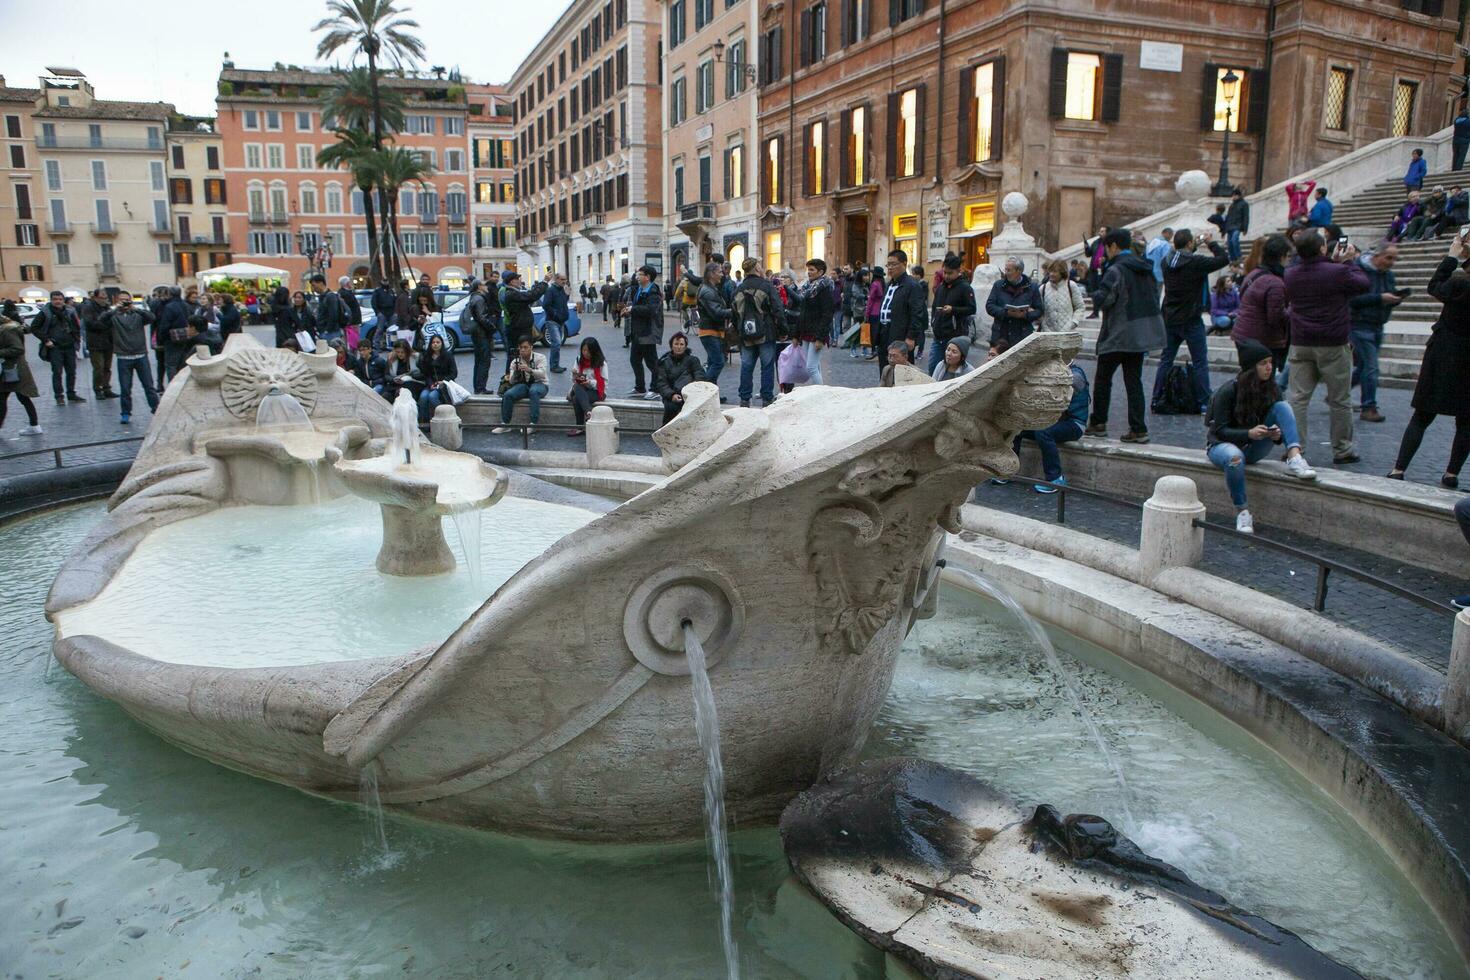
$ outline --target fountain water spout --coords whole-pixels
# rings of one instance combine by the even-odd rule
[[[417,405],[411,393],[405,388],[400,390],[392,406],[389,448],[389,456],[396,462],[401,458],[404,465],[412,465],[418,449],[420,434],[418,427]]]

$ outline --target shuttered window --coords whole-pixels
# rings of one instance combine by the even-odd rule
[[[961,109],[958,160],[959,166],[1001,160],[1003,141],[1006,64],[1004,56],[980,64],[960,69],[960,91]]]
[[[1122,56],[1117,54],[1103,54],[1056,48],[1052,50],[1049,96],[1049,113],[1052,118],[1108,122],[1115,122],[1119,119],[1121,98]]]
[[[926,85],[921,85],[890,95],[888,99],[887,137],[886,142],[887,174],[890,179],[915,176],[923,173],[925,151],[924,128],[926,109]]]

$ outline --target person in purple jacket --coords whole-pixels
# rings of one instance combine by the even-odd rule
[[[1350,401],[1352,367],[1350,299],[1370,289],[1369,279],[1356,261],[1358,250],[1345,239],[1339,240],[1329,257],[1322,234],[1314,229],[1299,235],[1296,246],[1299,262],[1285,271],[1284,279],[1291,347],[1287,362],[1290,370],[1288,401],[1298,424],[1301,445],[1311,445],[1307,435],[1307,410],[1313,393],[1319,383],[1326,386],[1334,464],[1351,464],[1361,460],[1355,449]]]
[[[1211,291],[1210,300],[1210,320],[1212,333],[1227,334],[1233,329],[1240,302],[1240,293],[1235,284],[1234,277],[1226,273],[1219,277]]]

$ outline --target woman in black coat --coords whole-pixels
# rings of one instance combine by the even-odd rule
[[[315,341],[317,336],[315,318],[302,291],[289,294],[288,304],[283,311],[276,310],[276,336],[277,346],[283,346],[287,340],[294,340],[297,334],[304,331]]]
[[[662,337],[664,309],[659,288],[655,280],[658,273],[646,264],[635,272],[636,282],[632,289],[622,297],[623,313],[631,322],[631,340],[630,365],[633,371],[635,385],[629,396],[643,396],[651,399],[659,397],[645,386],[645,366],[651,376],[657,371],[658,359],[657,349]]]
[[[274,290],[269,300],[270,312],[275,325],[275,343],[277,347],[283,346],[286,340],[293,338],[296,329],[292,308],[291,291],[283,284]]]
[[[426,349],[420,356],[413,376],[423,387],[418,398],[420,423],[426,423],[430,421],[437,406],[450,401],[447,391],[442,387],[444,382],[457,379],[457,362],[452,352],[446,348],[443,337],[436,334],[429,338]]]
[[[1456,426],[1449,459],[1440,484],[1457,489],[1460,470],[1470,452],[1470,274],[1460,267],[1470,250],[1464,237],[1456,236],[1429,283],[1428,292],[1444,305],[1427,344],[1411,404],[1415,410],[1404,432],[1396,462],[1388,478],[1401,479],[1419,447],[1425,431],[1437,415],[1454,416]]]

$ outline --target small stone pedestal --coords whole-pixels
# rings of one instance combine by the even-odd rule
[[[454,570],[456,562],[443,534],[441,518],[436,510],[420,511],[388,504],[380,504],[384,537],[376,561],[376,566],[380,572],[397,576],[418,576],[443,574]]]
[[[586,425],[586,454],[589,467],[595,467],[604,459],[617,453],[619,449],[618,423],[611,407],[604,404],[593,406]]]
[[[1455,618],[1451,652],[1443,699],[1446,732],[1463,743],[1470,744],[1470,610],[1462,610]]]
[[[462,425],[455,407],[449,404],[438,405],[430,422],[430,441],[441,448],[452,451],[459,450],[463,444]]]
[[[1044,277],[1039,274],[1039,266],[1045,254],[1033,237],[1025,231],[1021,218],[1029,207],[1029,201],[1023,193],[1013,191],[1005,195],[1000,203],[1001,211],[1007,216],[1007,222],[999,233],[993,237],[990,247],[990,256],[997,266],[1003,268],[1005,260],[1013,257],[1021,260],[1024,266],[1024,273],[1039,283]],[[986,298],[977,294],[977,305],[983,306]]]
[[[1199,500],[1195,483],[1184,476],[1164,476],[1157,481],[1153,495],[1144,503],[1139,552],[1139,569],[1141,582],[1151,583],[1157,574],[1167,568],[1195,566],[1202,557],[1204,529],[1193,525],[1194,520],[1204,518],[1207,510]]]

